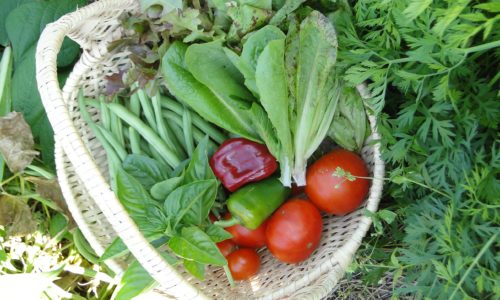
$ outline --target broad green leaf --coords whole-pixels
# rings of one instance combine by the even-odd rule
[[[119,167],[115,174],[117,188],[116,193],[118,198],[132,218],[137,222],[136,218],[137,219],[144,216],[146,212],[146,207],[152,203],[153,201],[140,182],[131,175]]]
[[[220,97],[223,97],[225,102],[236,105],[246,106],[245,101],[251,102],[254,100],[252,95],[245,87],[243,83],[244,79],[241,73],[234,66],[225,54],[222,46],[219,41],[207,43],[190,45],[185,54],[185,63],[194,78],[209,88],[212,92]]]
[[[226,98],[217,95],[206,86],[197,80],[188,70],[184,62],[187,45],[179,42],[174,42],[170,47],[162,60],[162,65],[161,69],[168,88],[172,94],[191,107],[194,111],[203,116],[206,120],[215,124],[231,132],[253,140],[258,140],[248,119],[245,115],[245,111],[236,105],[235,101],[228,103]]]
[[[276,13],[270,21],[269,23],[273,25],[278,25],[284,21],[288,15],[295,11],[300,5],[306,1],[307,0],[286,0],[284,4]]]
[[[136,179],[148,190],[156,183],[167,179],[167,167],[161,163],[156,160],[143,155],[135,154],[130,154],[124,159],[122,166],[125,171]]]
[[[211,264],[220,266],[224,266],[228,263],[217,247],[215,243],[211,240],[209,236],[196,226],[192,226],[183,228],[180,236],[175,236],[170,239],[168,243],[169,247],[179,256],[185,259],[195,261],[204,264]]]
[[[328,134],[337,144],[346,149],[352,151],[360,151],[364,143],[367,125],[367,119],[365,110],[363,100],[355,88],[344,86],[339,101],[335,116],[330,126]]]
[[[85,4],[84,0],[54,0],[43,2],[33,2],[24,4],[11,11],[7,17],[5,25],[8,36],[13,47],[16,66],[20,63],[25,54],[36,45],[39,36],[47,24],[56,20],[61,16],[76,9],[76,8]],[[63,45],[65,47],[61,49],[58,59],[58,65],[63,66],[69,65],[77,56],[79,52],[79,47],[75,42],[67,40]]]
[[[16,8],[26,3],[34,2],[36,0],[1,0],[0,3],[0,45],[4,46],[5,47],[9,44],[9,40],[5,26],[5,21],[10,12]]]
[[[256,130],[260,137],[264,142],[271,153],[276,157],[280,157],[281,148],[276,135],[276,132],[271,123],[264,109],[257,103],[253,103],[251,109],[251,119],[254,125]]]
[[[215,176],[209,164],[208,159],[208,136],[205,136],[198,144],[196,148],[191,157],[191,159],[186,170],[184,179],[184,183],[192,182],[198,180],[215,179]]]
[[[157,183],[152,186],[150,192],[152,197],[157,200],[161,201],[166,199],[168,195],[178,187],[181,185],[184,180],[184,175],[182,174],[181,176],[177,177],[173,177]]]
[[[204,280],[205,269],[205,265],[201,263],[191,260],[184,259],[183,262],[185,269],[198,279],[200,280]]]
[[[241,56],[240,58],[233,52],[227,49],[225,49],[226,54],[231,61],[243,75],[245,79],[245,85],[252,91],[254,95],[258,95],[258,91],[255,80],[255,72],[257,64],[257,61],[261,53],[270,41],[286,38],[284,34],[278,27],[268,25],[259,30],[248,35],[248,38],[244,44]]]
[[[276,158],[280,161],[281,175],[281,181],[286,186],[291,186],[291,165],[293,161],[293,149],[291,132],[289,120],[287,112],[289,107],[287,78],[284,61],[285,47],[285,40],[271,40],[259,56],[256,68],[256,82],[258,91],[260,95],[260,101],[276,131],[276,135],[280,143],[281,148],[280,155]]]
[[[113,293],[112,299],[117,300],[128,300],[133,298],[145,292],[150,290],[155,287],[157,283],[141,265],[136,259],[128,267],[125,271],[122,277],[118,286]]]
[[[181,223],[191,225],[201,225],[207,217],[213,204],[214,203],[217,191],[217,180],[210,180],[196,181],[179,187],[169,194],[164,203],[164,210],[167,216],[176,218],[175,224]]]
[[[233,237],[230,233],[223,228],[217,225],[212,224],[207,227],[207,228],[205,232],[210,237],[212,241],[216,243],[229,239]]]
[[[110,245],[106,248],[104,252],[99,259],[100,262],[110,259],[121,257],[130,253],[129,249],[127,247],[123,241],[117,236]],[[151,235],[145,234],[145,238],[155,247],[159,247],[167,242],[167,236],[155,234]]]
[[[273,13],[271,9],[263,9],[251,5],[243,4],[238,6],[232,6],[228,7],[227,11],[227,15],[233,20],[233,22],[228,32],[228,40],[239,40],[243,36],[248,33],[264,25],[272,14]]]
[[[299,46],[297,60],[297,70],[296,117],[294,127],[294,138],[295,160],[293,175],[298,185],[304,185],[307,160],[318,147],[326,135],[334,114],[339,95],[338,84],[334,67],[337,55],[337,40],[335,31],[328,19],[317,11],[313,11],[301,24],[299,35]]]

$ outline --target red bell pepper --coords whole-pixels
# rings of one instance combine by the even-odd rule
[[[258,181],[272,175],[278,167],[276,160],[270,153],[265,145],[261,144],[242,138],[234,138],[225,141],[210,159],[210,165],[216,177],[220,179],[222,183],[229,191],[234,192],[240,187],[250,182]]]

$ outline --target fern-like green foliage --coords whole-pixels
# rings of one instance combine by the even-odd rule
[[[500,118],[499,84],[500,46],[500,1],[440,0],[362,0],[358,1],[334,1],[336,8],[329,16],[339,35],[339,61],[345,73],[345,80],[353,86],[366,81],[373,96],[368,106],[379,116],[384,158],[388,166],[391,182],[386,186],[387,193],[383,203],[398,213],[397,223],[385,228],[390,234],[373,240],[370,244],[375,263],[364,267],[372,278],[390,270],[402,284],[395,288],[395,295],[413,294],[425,299],[498,299],[500,294],[499,275],[499,257],[495,250],[499,248],[500,200],[500,156],[498,126]]]

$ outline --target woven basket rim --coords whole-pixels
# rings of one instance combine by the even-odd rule
[[[112,191],[96,165],[72,122],[61,90],[57,80],[56,58],[65,36],[71,36],[73,30],[88,18],[108,9],[116,9],[117,3],[136,5],[136,0],[101,0],[62,17],[55,22],[48,25],[43,31],[37,46],[36,59],[37,82],[43,104],[55,133],[57,144],[57,160],[61,161],[62,156],[66,155],[75,168],[91,197],[95,199],[99,197],[114,200],[96,203],[132,253],[151,275],[174,295],[183,299],[200,298],[206,297],[167,263],[147,241],[127,213]],[[314,272],[312,278],[317,278],[322,274],[328,271],[327,267],[337,263],[341,264],[341,269],[345,271],[371,224],[371,218],[363,216],[352,236],[337,252],[343,259],[329,260],[325,268],[317,268]],[[381,197],[384,171],[384,164],[380,157],[380,143],[376,143],[372,146],[374,150],[374,179],[372,185],[366,209],[376,212]],[[287,286],[265,297],[271,299],[288,295],[311,282],[310,275],[295,284]],[[376,120],[374,116],[369,116],[370,124],[372,128],[372,139],[376,140],[380,139],[376,126]],[[341,277],[343,274],[331,274],[332,288]],[[367,97],[366,89],[363,85],[358,87],[362,96]],[[98,247],[96,241],[91,240],[92,246]],[[155,266],[153,270],[147,266]]]

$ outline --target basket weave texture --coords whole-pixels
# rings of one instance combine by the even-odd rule
[[[139,10],[138,0],[101,0],[62,17],[45,28],[38,44],[36,58],[38,88],[45,108],[55,133],[56,143],[56,160],[58,176],[67,204],[80,229],[99,256],[117,236],[121,238],[139,262],[160,284],[159,291],[179,299],[209,298],[218,299],[319,299],[325,297],[332,290],[343,275],[371,224],[371,220],[363,213],[365,208],[375,213],[381,196],[384,165],[380,157],[379,144],[372,142],[379,140],[374,116],[369,117],[372,133],[361,152],[373,178],[368,198],[357,211],[341,217],[323,216],[324,228],[320,246],[309,259],[296,265],[282,264],[275,259],[265,250],[261,250],[262,267],[260,273],[249,281],[239,282],[235,288],[230,288],[223,270],[219,268],[208,268],[206,281],[201,282],[182,270],[173,268],[163,259],[158,251],[147,242],[108,185],[107,160],[105,151],[82,119],[77,104],[76,97],[79,89],[83,89],[85,96],[93,97],[104,91],[104,76],[116,73],[130,64],[127,52],[109,52],[107,46],[123,34],[118,17],[125,12],[135,13]],[[57,55],[66,36],[76,41],[82,47],[82,54],[61,91],[58,83],[56,63]],[[124,261],[110,261],[108,265],[118,273],[127,267]],[[90,111],[96,121],[100,118],[96,111]],[[361,85],[358,89],[362,95],[365,91]]]

